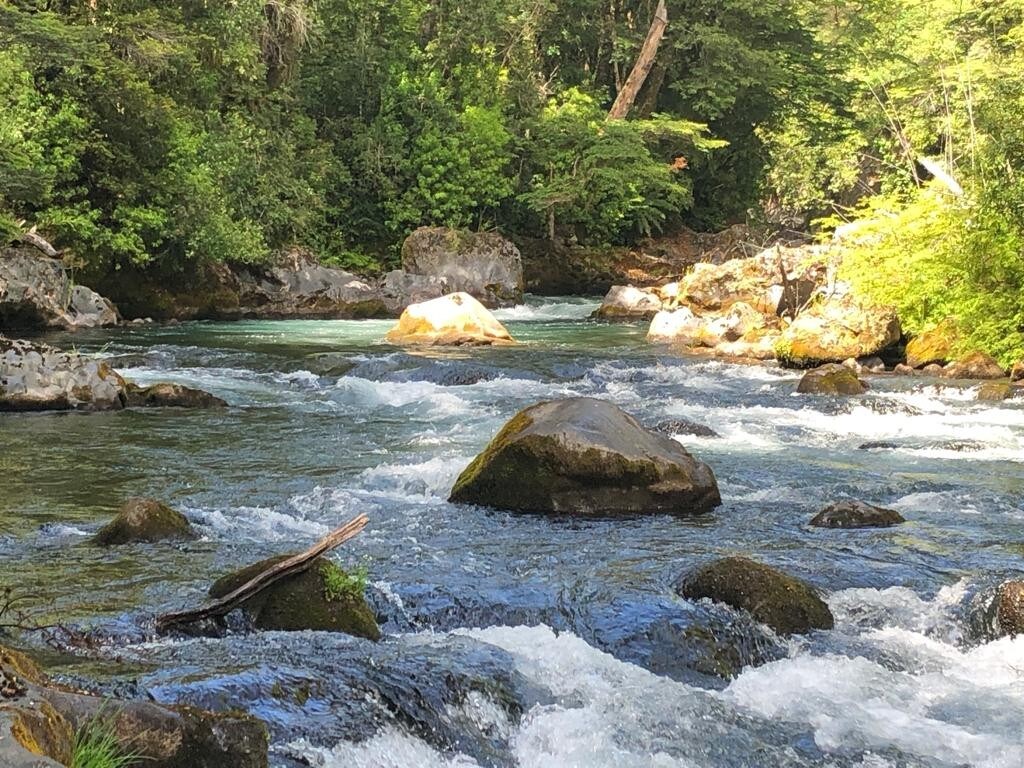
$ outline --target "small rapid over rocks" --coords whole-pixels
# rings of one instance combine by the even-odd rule
[[[251,321],[85,330],[73,336],[80,353],[102,357],[140,386],[167,381],[204,390],[228,403],[212,409],[165,408],[2,416],[0,558],[6,573],[88,634],[96,658],[58,657],[51,670],[60,680],[158,701],[249,712],[268,723],[275,768],[589,768],[767,766],[858,768],[1024,767],[1024,636],[996,636],[977,627],[977,602],[1005,580],[1024,576],[1024,400],[976,401],[977,383],[953,387],[947,379],[863,374],[870,387],[857,397],[797,394],[800,372],[682,355],[646,343],[647,322],[610,324],[589,320],[598,300],[530,299],[526,305],[493,312],[520,344],[494,347],[401,349],[381,342],[393,321]],[[538,402],[574,397],[608,400],[644,425],[672,438],[713,469],[723,503],[703,515],[528,516],[447,501],[456,479],[513,415]],[[365,511],[370,527],[330,558],[368,571],[367,600],[381,629],[379,642],[328,632],[230,631],[216,638],[156,637],[154,614],[201,600],[214,579],[262,559],[307,547],[345,519]],[[800,579],[827,605],[833,627],[784,637],[735,607],[675,592],[681,575],[737,555]],[[100,548],[89,540],[130,496],[157,497],[185,515],[197,539]],[[861,500],[898,513],[906,522],[883,528],[832,529],[809,524],[828,505]],[[62,348],[69,338],[53,333],[44,341]]]

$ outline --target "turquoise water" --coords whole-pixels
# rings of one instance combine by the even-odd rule
[[[205,388],[229,401],[225,411],[135,410],[117,413],[0,416],[0,557],[7,580],[31,585],[37,600],[104,641],[98,662],[59,661],[65,673],[97,676],[118,690],[215,707],[245,707],[272,723],[274,764],[338,766],[1022,766],[1024,638],[984,642],[968,633],[965,613],[974,593],[1024,569],[1024,408],[1019,404],[977,404],[971,390],[944,389],[925,379],[874,378],[869,395],[849,400],[796,396],[794,373],[678,356],[646,344],[640,325],[610,326],[586,320],[596,301],[542,300],[500,313],[521,347],[408,353],[381,343],[388,321],[256,321],[136,327],[52,337],[54,343],[113,357],[119,370],[142,383],[170,380]],[[607,397],[648,424],[681,417],[713,427],[720,437],[677,438],[716,470],[725,504],[697,519],[566,520],[523,517],[446,503],[455,476],[514,412],[535,401],[573,395]],[[218,574],[268,555],[301,548],[360,511],[371,516],[369,529],[333,556],[344,564],[366,563],[372,576],[371,596],[387,637],[379,644],[317,633],[236,635],[213,639],[156,639],[150,629],[153,615],[198,599]],[[716,555],[745,553],[803,577],[827,593],[837,629],[788,642],[721,606],[683,601],[671,589],[678,575]],[[195,543],[96,550],[85,540],[127,495],[162,497],[188,515],[204,536]],[[850,532],[810,529],[806,522],[822,505],[841,498],[859,498],[899,509],[909,522],[895,529]]]

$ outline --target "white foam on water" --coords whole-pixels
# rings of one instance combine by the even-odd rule
[[[466,413],[472,410],[472,404],[455,393],[456,388],[421,381],[409,382],[379,382],[345,375],[336,381],[332,395],[344,404],[361,408],[417,409],[433,418],[443,418]]]
[[[329,532],[330,527],[300,515],[296,515],[264,507],[236,507],[223,509],[188,508],[184,511],[192,522],[204,529],[214,538],[222,539],[240,536],[244,538],[267,541],[294,540],[297,534],[308,537],[319,537]]]
[[[382,731],[370,739],[359,743],[343,742],[330,749],[315,747],[305,740],[300,740],[290,743],[282,750],[286,755],[316,768],[480,768],[477,762],[463,755],[445,756],[433,749],[424,741],[393,727]]]
[[[571,300],[531,302],[507,308],[492,310],[492,314],[498,319],[504,322],[515,321],[550,321],[587,319],[600,305],[600,301],[584,299]]]
[[[361,472],[357,479],[363,488],[370,491],[414,502],[434,502],[447,499],[453,485],[459,474],[472,460],[472,456],[449,455],[439,456],[420,463],[396,464],[382,464]]]

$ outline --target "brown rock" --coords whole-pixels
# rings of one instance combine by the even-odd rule
[[[913,368],[919,369],[932,364],[947,364],[953,357],[953,353],[956,345],[959,341],[959,335],[955,323],[951,320],[946,320],[938,325],[913,337],[907,345],[906,350],[906,364]]]
[[[905,522],[904,517],[894,510],[884,508],[858,501],[843,501],[827,506],[810,520],[810,525],[818,527],[852,529],[850,528],[889,527]]]
[[[154,542],[168,540],[184,540],[196,538],[196,534],[186,517],[161,502],[151,499],[136,497],[125,502],[114,519],[98,531],[93,539],[94,543],[104,546],[116,545],[137,542]]]
[[[1000,379],[1005,377],[1006,373],[998,362],[992,357],[984,352],[976,351],[946,366],[943,372],[944,377],[954,379]]]
[[[807,394],[858,395],[867,391],[867,384],[857,377],[857,373],[845,365],[835,364],[830,364],[807,371],[802,377],[797,389],[798,393]]]
[[[131,407],[167,407],[190,408],[218,408],[227,406],[226,401],[202,390],[174,383],[161,382],[147,387],[141,387],[132,383],[128,384],[126,389],[127,405]]]

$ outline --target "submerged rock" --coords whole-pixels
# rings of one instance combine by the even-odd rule
[[[814,305],[797,316],[793,322],[783,330],[782,335],[775,348],[779,361],[794,367],[806,368],[830,362],[841,362],[849,358],[860,358],[874,355],[897,343],[901,336],[900,324],[894,309],[860,303],[849,297],[831,298]]]
[[[976,397],[980,401],[997,402],[1005,400],[1014,396],[1018,388],[1013,386],[1009,381],[988,381],[981,386]]]
[[[226,401],[202,390],[188,387],[180,384],[162,382],[144,388],[129,382],[126,387],[127,405],[131,407],[167,407],[190,408],[218,408],[227,406]]]
[[[185,516],[159,501],[146,498],[136,497],[130,499],[123,504],[114,519],[99,530],[93,539],[94,543],[105,546],[139,542],[154,542],[166,540],[185,540],[197,538],[196,534],[188,520]]]
[[[968,379],[975,380],[998,379],[1006,377],[1006,373],[998,362],[988,354],[980,351],[976,351],[965,356],[946,366],[942,374],[945,378],[956,379]]]
[[[906,521],[897,511],[880,507],[859,501],[842,501],[827,506],[815,515],[810,521],[810,525],[818,527],[853,529],[851,528],[890,527]]]
[[[661,310],[662,304],[660,296],[652,290],[641,289],[630,285],[622,286],[617,286],[612,287],[605,296],[600,307],[592,314],[596,318],[607,320],[627,321],[651,319]]]
[[[286,577],[268,587],[240,605],[257,629],[287,631],[313,630],[318,631],[339,632],[376,641],[380,639],[380,629],[363,593],[358,590],[355,579],[347,576],[338,566],[326,558],[321,557],[314,561],[307,570]],[[223,597],[268,568],[292,556],[288,554],[266,559],[220,578],[210,587],[209,594],[213,599]]]
[[[750,613],[754,618],[782,635],[801,634],[817,629],[831,629],[834,625],[834,619],[827,605],[809,585],[773,568],[743,557],[728,557],[699,568],[681,578],[676,589],[681,596],[690,599],[707,598]]]
[[[397,325],[388,332],[385,338],[390,343],[408,345],[447,345],[452,346],[510,344],[515,342],[505,327],[479,302],[467,293],[453,293],[437,299],[410,306],[402,313]]]
[[[712,469],[689,454],[678,442],[645,429],[633,418],[608,401],[589,398],[574,398],[531,405],[511,419],[478,457],[459,475],[449,501],[476,504],[515,511],[575,514],[611,514],[654,513],[692,515],[706,512],[722,503]]]
[[[959,336],[954,321],[947,320],[932,328],[913,337],[907,345],[906,350],[906,364],[915,369],[920,369],[932,364],[944,365],[952,359],[954,349],[959,340]]]
[[[857,374],[847,366],[833,363],[810,370],[805,373],[798,384],[797,392],[807,394],[858,395],[863,394],[868,388],[865,382],[858,378]]]
[[[7,768],[58,768],[72,764],[76,734],[101,722],[110,731],[122,753],[136,755],[138,764],[154,768],[265,768],[268,764],[268,734],[266,726],[257,718],[239,712],[217,713],[186,706],[163,706],[151,701],[123,700],[87,695],[55,687],[39,669],[22,654],[0,647],[0,678],[19,681],[16,689],[0,698],[0,764]]]
[[[441,227],[423,227],[408,235],[402,246],[402,269],[411,275],[421,275],[443,280],[450,291],[468,293],[489,308],[504,307],[522,303],[524,286],[522,260],[519,251],[514,244],[495,232],[472,232]]]
[[[35,344],[25,341],[0,338],[0,411],[95,410],[114,410],[124,408],[126,401],[126,382],[105,362],[84,357],[76,353],[60,351],[48,346]]]
[[[60,328],[70,330],[81,328],[117,325],[118,311],[111,302],[85,286],[73,284],[60,260],[45,257],[33,247],[0,249],[0,327],[22,329]]]

